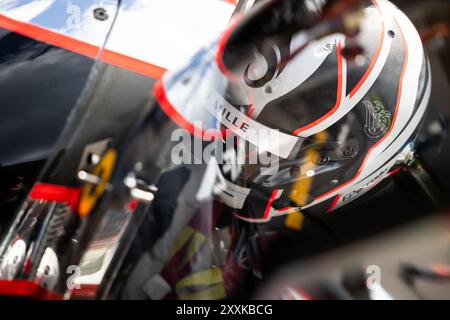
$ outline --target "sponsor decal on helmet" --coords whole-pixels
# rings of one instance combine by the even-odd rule
[[[381,181],[384,177],[389,172],[389,168],[386,168],[382,170],[371,179],[365,184],[361,187],[352,191],[344,196],[343,198],[343,202],[347,202],[367,191]]]
[[[383,104],[379,101],[373,101],[365,100],[361,102],[366,106],[366,123],[364,127],[366,135],[370,138],[377,138],[386,133],[390,126],[391,122],[391,113],[384,108]]]
[[[228,125],[243,131],[245,133],[250,126],[245,120],[240,119],[240,117],[236,114],[232,115],[230,110],[227,109],[223,104],[216,100],[214,103],[213,108],[216,113],[217,114],[221,116],[221,120],[227,123]]]

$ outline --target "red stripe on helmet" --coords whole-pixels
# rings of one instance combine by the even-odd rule
[[[298,135],[302,132],[315,126],[322,122],[334,114],[338,109],[342,101],[342,85],[343,81],[342,62],[342,46],[340,42],[339,42],[337,51],[338,55],[338,84],[336,104],[334,106],[330,111],[318,119],[307,125],[295,130],[293,133],[294,135]],[[384,36],[385,27],[383,21],[381,36],[378,43],[377,49],[372,59],[368,68],[361,79],[349,94],[350,98],[356,93],[365,82],[372,71],[379,57],[384,42],[385,34]],[[377,2],[375,0],[373,1],[382,17],[382,13]]]
[[[334,200],[333,201],[330,207],[327,211],[327,213],[330,213],[335,207],[340,199],[342,195],[343,194],[338,194]]]
[[[337,47],[337,52],[338,74],[338,80],[337,93],[336,102],[332,109],[324,115],[318,119],[313,122],[294,131],[293,134],[298,136],[302,132],[315,126],[331,116],[336,112],[341,104],[342,100],[343,73],[343,64],[342,49],[342,45],[340,40]]]
[[[258,223],[259,222],[265,222],[269,220],[270,216],[270,212],[272,207],[272,203],[274,202],[279,191],[283,191],[279,189],[273,191],[266,206],[264,213],[262,218],[251,218],[244,216],[243,216],[236,212],[233,212],[233,215],[245,221]]]
[[[272,204],[275,199],[277,195],[279,190],[274,190],[268,202],[263,216],[263,220],[267,220],[269,216],[271,210]]]
[[[378,42],[377,49],[370,63],[368,68],[360,80],[351,91],[349,95],[351,99],[354,96],[360,88],[365,82],[368,77],[371,73],[377,61],[381,51],[382,46],[383,46],[385,35],[385,26],[383,20],[382,21],[382,25],[381,36]],[[377,8],[381,16],[383,16],[383,15],[379,6],[377,2],[375,0],[371,2],[373,2]]]
[[[390,177],[391,176],[395,174],[401,170],[402,169],[404,168],[401,166],[393,170],[388,173]]]

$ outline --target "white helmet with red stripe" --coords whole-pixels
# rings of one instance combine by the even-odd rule
[[[307,1],[276,0],[266,2],[237,17],[218,41],[200,52],[184,67],[167,74],[155,87],[155,94],[162,108],[177,124],[203,138],[220,135],[225,140],[224,129],[239,142],[225,152],[239,155],[243,148],[245,162],[239,162],[236,170],[231,170],[229,165],[219,162],[219,182],[216,192],[224,202],[234,208],[236,216],[250,222],[265,222],[276,216],[306,209],[332,210],[342,206],[362,195],[392,173],[401,163],[405,153],[409,152],[428,104],[431,84],[429,65],[420,37],[411,21],[397,7],[385,0],[359,1]],[[258,157],[256,163],[247,163],[252,153],[246,144],[253,146],[257,155],[268,152],[269,163],[263,164]],[[263,130],[266,134],[258,135]]]

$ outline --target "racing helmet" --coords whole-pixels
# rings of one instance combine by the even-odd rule
[[[162,108],[172,120],[195,136],[218,146],[202,152],[213,157],[218,169],[215,191],[222,201],[234,209],[235,216],[250,222],[267,222],[274,217],[304,210],[330,212],[358,198],[401,167],[413,150],[413,142],[428,104],[431,84],[430,67],[418,32],[408,17],[389,1],[383,0],[362,1],[310,1],[274,0],[261,2],[244,14],[236,14],[230,26],[217,41],[199,51],[189,63],[165,75],[154,88],[156,98]]]

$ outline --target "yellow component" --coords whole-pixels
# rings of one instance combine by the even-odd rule
[[[90,184],[92,183],[87,183],[84,187],[81,194],[78,212],[81,217],[85,217],[89,215],[95,206],[100,197],[102,196],[111,178],[116,161],[117,157],[117,154],[115,150],[111,149],[112,150],[107,151],[93,171],[92,174],[100,178],[100,183],[96,185]]]
[[[301,207],[307,204],[309,192],[314,178],[314,169],[316,168],[316,164],[319,159],[320,155],[316,149],[312,148],[306,152],[306,159],[305,163],[300,166],[299,176],[300,175],[304,176],[298,179],[291,191],[290,197],[292,201]],[[327,140],[328,134],[324,131],[317,133],[314,137],[317,142],[323,142]],[[310,175],[306,174],[311,171]]]
[[[291,191],[290,198],[299,206],[303,206],[307,204],[309,192],[311,185],[313,181],[313,176],[306,176],[305,173],[311,170],[314,170],[316,166],[314,164],[318,156],[319,156],[317,150],[312,149],[307,152],[307,156],[308,160],[301,166],[299,174],[305,176],[298,179]]]
[[[212,268],[207,270],[199,272],[189,275],[177,282],[175,290],[179,298],[183,300],[189,300],[196,299],[200,300],[213,299],[222,299],[226,297],[226,294],[223,282],[223,276],[221,268]],[[186,290],[186,293],[181,292]]]
[[[195,231],[193,228],[189,227],[184,227],[178,236],[175,240],[174,244],[172,245],[167,258],[167,261],[171,260],[174,255],[181,249],[181,247],[185,245],[191,237],[192,235]]]
[[[299,211],[295,212],[294,212],[288,215],[285,221],[285,226],[290,229],[297,231],[299,231],[301,230],[303,226],[304,218],[303,214]]]
[[[315,140],[319,142],[323,142],[327,140],[328,136],[328,133],[326,131],[322,131],[317,133],[314,135]]]
[[[183,256],[183,258],[178,267],[176,271],[184,267],[190,260],[204,242],[206,238],[202,233],[198,232],[189,226],[184,228],[180,234],[176,239],[170,250],[167,260],[168,261],[184,246],[188,243],[188,247],[186,251]]]

